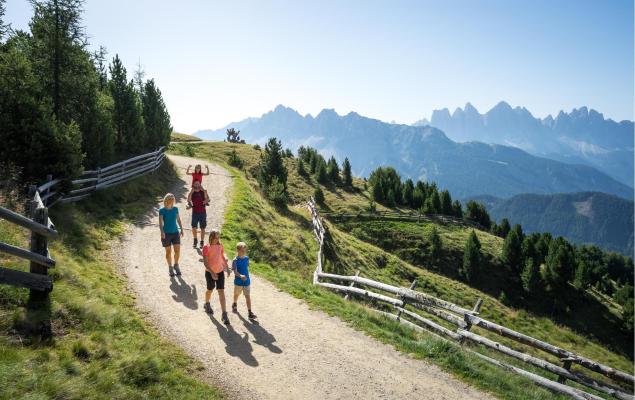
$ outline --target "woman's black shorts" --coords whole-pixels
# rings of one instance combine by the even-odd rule
[[[218,290],[224,290],[225,280],[225,273],[224,271],[220,273],[217,274],[217,280],[213,280],[211,273],[207,270],[205,271],[205,275],[207,286],[207,290],[212,290],[215,288]]]

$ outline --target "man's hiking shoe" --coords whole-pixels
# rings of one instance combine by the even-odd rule
[[[204,306],[204,311],[209,314],[212,314],[213,316],[213,311],[211,307],[210,303],[205,303]]]
[[[197,240],[198,239],[194,238],[193,243],[193,248],[196,248],[198,243],[197,244]]]
[[[237,304],[235,303],[233,303],[232,306],[232,311],[233,313],[237,313],[238,312],[237,308]]]
[[[171,277],[175,276],[174,267],[170,266],[169,267],[169,276]]]
[[[204,246],[204,242],[202,239],[200,242],[200,248],[202,249]]]
[[[174,267],[175,274],[179,276],[181,275],[181,272],[178,264],[175,264]]]
[[[248,318],[252,320],[254,320],[258,317],[251,311],[249,311],[248,314]]]
[[[221,319],[224,324],[229,325],[230,323],[230,321],[229,320],[226,312],[224,312],[222,313],[222,317]]]

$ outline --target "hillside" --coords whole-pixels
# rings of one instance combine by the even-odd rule
[[[489,214],[497,221],[507,217],[512,224],[520,223],[527,232],[550,232],[554,235],[563,236],[578,244],[594,244],[606,250],[619,252],[626,255],[633,256],[633,202],[614,196],[596,192],[585,192],[581,193],[557,194],[549,195],[527,194],[516,195],[508,199],[484,198],[476,198],[486,204]]]
[[[452,139],[460,142],[476,141],[514,146],[536,155],[570,163],[581,163],[598,168],[625,184],[633,186],[633,121],[613,121],[595,110],[581,107],[568,113],[561,110],[555,117],[550,115],[542,119],[534,117],[525,107],[513,107],[502,101],[486,113],[480,114],[476,108],[469,103],[463,108],[458,108],[451,113],[447,108],[433,111],[430,121],[422,120],[414,125],[430,125],[442,130]]]
[[[175,142],[194,142],[201,141],[201,139],[195,136],[176,132],[172,132],[170,139],[170,141]]]
[[[437,182],[440,187],[449,189],[455,197],[462,198],[484,194],[506,197],[522,193],[557,193],[561,192],[598,191],[615,194],[625,198],[633,198],[633,189],[589,166],[569,164],[534,156],[514,147],[484,144],[479,142],[459,143],[452,141],[441,131],[435,128],[390,124],[351,113],[341,116],[331,110],[324,110],[315,117],[310,115],[302,116],[294,110],[280,106],[258,118],[251,118],[228,125],[241,131],[241,137],[252,143],[261,143],[268,137],[277,137],[287,146],[295,150],[301,145],[310,145],[328,156],[333,155],[341,162],[345,156],[350,159],[356,176],[366,176],[378,166],[387,165],[395,167],[402,176]],[[199,131],[195,135],[205,138],[218,137],[225,129],[217,131]]]
[[[223,234],[228,247],[243,239],[249,244],[255,273],[266,278],[282,289],[318,308],[338,317],[378,339],[391,344],[401,350],[436,363],[470,383],[490,391],[503,398],[552,398],[551,394],[536,388],[528,382],[491,367],[458,350],[454,345],[442,344],[427,334],[416,334],[351,303],[343,301],[341,297],[311,284],[316,249],[308,213],[302,205],[317,185],[313,176],[303,178],[296,173],[296,158],[285,158],[291,206],[282,210],[275,208],[261,196],[255,179],[256,167],[262,151],[251,146],[223,143],[172,144],[171,152],[214,161],[234,171],[234,189],[223,227]],[[574,310],[571,318],[559,318],[501,303],[496,292],[484,286],[480,290],[450,277],[455,266],[453,252],[457,251],[469,230],[461,225],[436,225],[449,252],[439,265],[431,268],[415,259],[408,263],[406,253],[381,248],[382,244],[362,236],[363,227],[355,231],[347,226],[327,222],[331,238],[326,270],[352,275],[359,268],[363,276],[405,286],[417,278],[420,289],[466,307],[471,307],[478,296],[486,300],[481,314],[489,319],[622,369],[630,370],[632,354],[628,340],[615,328],[619,320],[619,306],[606,304],[590,299]],[[326,209],[358,211],[368,207],[368,196],[362,181],[355,180],[355,190],[347,191],[335,186],[323,186]],[[500,251],[501,238],[479,231],[478,235],[489,258],[497,256]],[[229,167],[228,160],[233,150],[243,162],[245,167],[238,169]],[[400,227],[393,231],[386,223],[385,238],[404,236]],[[412,226],[413,235],[421,235],[419,226]],[[491,274],[498,274],[495,263]],[[534,352],[523,346],[523,351]]]

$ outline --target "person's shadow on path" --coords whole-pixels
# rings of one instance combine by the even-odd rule
[[[254,343],[262,346],[267,348],[272,352],[278,354],[282,353],[282,349],[275,345],[276,338],[263,327],[256,320],[252,320],[248,321],[242,315],[238,313],[238,316],[245,326],[249,332],[253,335],[255,339]]]
[[[256,368],[259,364],[253,354],[253,348],[249,341],[248,333],[245,333],[243,337],[235,331],[231,325],[224,325],[213,317],[213,315],[208,314],[210,319],[216,327],[222,340],[225,342],[225,349],[228,354],[233,357],[237,357],[245,364]]]
[[[173,300],[179,303],[181,303],[186,307],[190,309],[194,310],[198,309],[198,304],[197,299],[198,299],[196,286],[193,284],[190,286],[183,280],[181,276],[177,276],[170,278],[171,283],[169,288],[173,291],[174,295],[172,295]]]

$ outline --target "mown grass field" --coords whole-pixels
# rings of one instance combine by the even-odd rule
[[[235,176],[235,186],[226,214],[223,229],[224,240],[232,246],[239,240],[247,240],[254,265],[254,270],[284,290],[316,307],[340,318],[370,335],[416,357],[430,360],[470,383],[496,394],[499,398],[518,399],[553,398],[553,394],[536,387],[528,381],[489,365],[464,352],[457,346],[446,343],[430,335],[415,333],[375,314],[358,302],[345,302],[341,296],[313,286],[310,280],[315,266],[317,246],[311,230],[307,211],[301,205],[313,192],[315,181],[297,176],[294,159],[287,158],[285,162],[289,171],[289,191],[292,205],[287,210],[281,211],[274,208],[262,197],[254,177],[260,153],[251,146],[225,143],[205,143],[194,145],[172,144],[171,151],[216,162],[228,168]],[[632,362],[624,355],[609,351],[592,338],[584,336],[547,318],[503,305],[494,297],[436,272],[407,263],[398,257],[350,234],[349,230],[328,223],[332,246],[327,262],[327,270],[343,274],[352,274],[359,268],[363,276],[406,287],[412,279],[417,279],[419,289],[470,309],[478,297],[485,299],[481,314],[486,318],[627,371],[631,370]],[[367,207],[368,194],[363,187],[363,181],[357,180],[355,191],[347,192],[339,188],[325,188],[326,206],[331,209],[348,210],[362,210]],[[466,227],[450,226],[438,228],[445,242],[447,234],[459,244],[461,235],[467,235]],[[495,257],[500,239],[480,231],[485,250]],[[228,156],[234,149],[244,162],[243,170],[238,170],[227,165]],[[515,345],[513,346],[535,354],[535,350]],[[492,337],[488,332],[477,332]],[[501,342],[510,343],[495,336]]]
[[[44,310],[27,309],[28,290],[0,285],[0,399],[221,399],[220,391],[203,383],[197,377],[203,367],[188,356],[174,344],[163,338],[143,319],[143,315],[134,307],[135,301],[115,263],[116,253],[109,252],[125,231],[126,223],[140,217],[175,180],[175,171],[168,162],[157,173],[98,194],[78,205],[52,207],[51,216],[61,234],[61,239],[52,243],[50,249],[58,264],[51,272],[55,280],[50,303],[52,339],[44,340],[30,331],[34,325],[34,318],[42,317]],[[0,240],[27,248],[27,232],[0,220]],[[0,254],[0,265],[28,271],[26,262]]]

